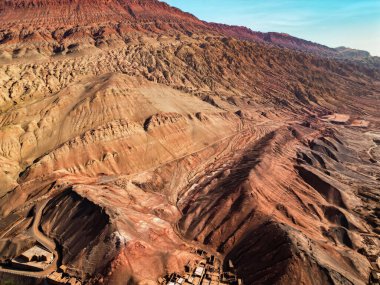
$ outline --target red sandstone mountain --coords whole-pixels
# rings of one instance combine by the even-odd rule
[[[189,33],[198,32],[215,34],[221,34],[245,40],[268,42],[299,50],[321,53],[332,56],[341,56],[340,49],[335,50],[321,45],[280,33],[264,33],[256,32],[244,27],[226,25],[201,21],[194,16],[156,0],[138,0],[134,1],[122,0],[79,0],[75,1],[67,0],[31,0],[9,1],[3,0],[0,4],[0,22],[4,28],[17,26],[14,37],[22,37],[26,35],[17,35],[22,25],[27,31],[29,26],[35,24],[40,28],[45,27],[50,32],[68,25],[76,25],[85,26],[94,23],[107,25],[115,33],[119,33],[123,30],[119,23],[129,23],[130,28],[138,30],[146,30],[155,32],[180,31]],[[12,40],[12,33],[5,34],[3,29],[3,42]],[[52,40],[47,33],[39,36],[46,40]],[[365,53],[361,56],[368,57]]]
[[[195,248],[203,248],[223,260],[225,270],[231,258],[244,284],[367,284],[375,281],[372,272],[378,271],[379,235],[380,119],[378,113],[380,97],[380,66],[377,58],[345,49],[336,50],[279,33],[258,33],[245,28],[205,22],[158,1],[96,0],[21,0],[0,2],[0,260],[0,281],[35,285],[62,264],[67,266],[67,274],[86,284],[157,284],[160,277],[175,272],[184,275],[184,266],[200,259],[191,252]],[[46,272],[9,271],[3,263],[43,240],[56,257]]]
[[[191,15],[183,12],[164,3],[154,0],[138,0],[134,1],[122,0],[39,0],[22,0],[18,1],[2,1],[0,8],[1,10],[1,22],[6,25],[19,24],[31,25],[33,23],[50,28],[60,25],[73,24],[77,24],[84,25],[84,24],[119,21],[157,21],[161,19],[167,22],[173,21],[178,22],[183,21],[187,24],[192,22],[200,25],[203,23]]]

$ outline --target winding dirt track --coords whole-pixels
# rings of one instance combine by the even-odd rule
[[[45,207],[49,200],[45,200],[36,206],[36,211],[32,227],[30,230],[30,233],[40,244],[53,253],[54,257],[52,262],[45,270],[38,272],[27,271],[25,270],[7,269],[0,267],[0,272],[36,278],[42,278],[47,276],[58,268],[57,264],[59,255],[56,250],[56,246],[55,242],[47,237],[39,230],[39,226],[43,211]]]

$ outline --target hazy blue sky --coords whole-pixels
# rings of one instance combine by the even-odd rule
[[[380,0],[164,0],[169,4],[191,13],[203,20],[228,24],[243,25],[257,31],[266,32],[270,31],[283,32],[332,47],[345,46],[369,51],[373,55],[380,55]]]

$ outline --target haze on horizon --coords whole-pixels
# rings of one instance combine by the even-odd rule
[[[164,0],[169,4],[193,14],[203,20],[234,25],[241,25],[246,26],[256,31],[267,32],[283,32],[307,40],[333,47],[345,46],[351,48],[369,51],[373,55],[380,56],[380,0],[321,0],[317,1],[303,0],[269,0],[265,1],[253,0],[194,0],[190,1],[176,0]]]

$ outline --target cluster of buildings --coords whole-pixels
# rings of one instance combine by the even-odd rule
[[[235,269],[231,260],[229,260],[228,265],[226,270],[223,270],[223,266],[219,259],[218,259],[213,255],[208,253],[200,249],[193,251],[202,258],[199,261],[194,263],[189,262],[185,267],[185,273],[182,275],[175,273],[166,276],[158,280],[160,284],[165,285],[241,285],[243,284],[241,279],[237,277]]]
[[[8,264],[10,267],[24,271],[40,272],[46,270],[52,263],[54,259],[54,254],[40,244],[38,244],[25,251],[18,256],[12,259]],[[73,277],[70,277],[67,273],[67,267],[63,265],[57,270],[48,275],[46,279],[48,284],[55,285],[81,285],[80,281]]]
[[[80,281],[73,277],[69,277],[71,276],[67,273],[67,268],[65,265],[61,265],[58,270],[51,273],[47,278],[47,283],[53,285],[81,285],[82,283]]]
[[[15,258],[11,260],[11,266],[17,269],[29,271],[43,271],[50,266],[54,259],[53,253],[48,250],[40,245],[38,244],[27,250]]]

